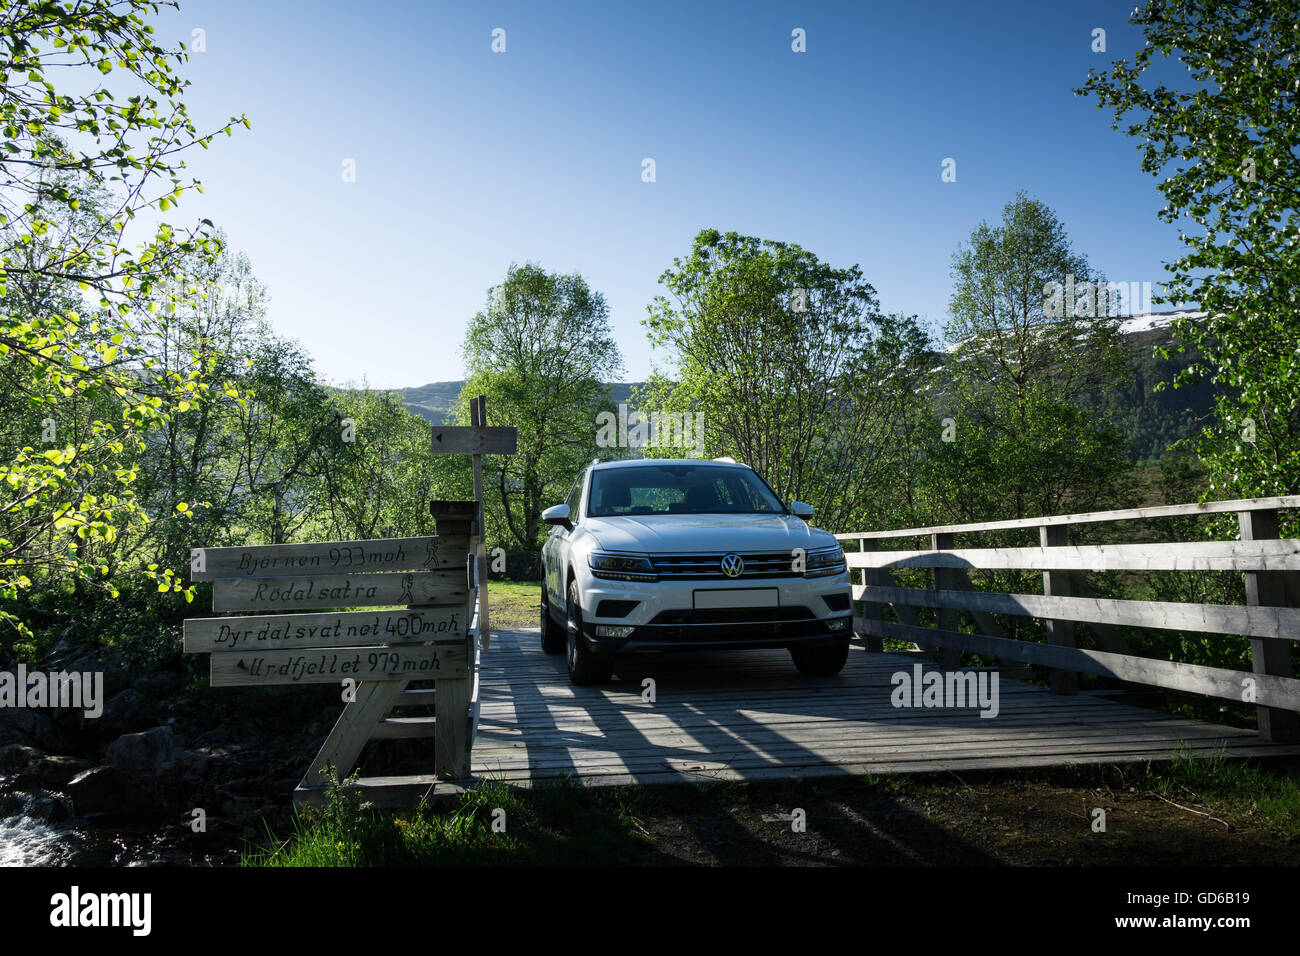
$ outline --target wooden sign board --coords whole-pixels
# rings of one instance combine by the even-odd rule
[[[311,576],[272,578],[223,578],[215,581],[213,587],[213,611],[267,610],[408,605],[463,605],[468,596],[466,574],[461,568],[443,571]]]
[[[416,736],[435,737],[434,768],[438,779],[465,779],[470,773],[471,648],[472,616],[466,570],[476,501],[435,501],[430,504],[439,535],[341,542],[194,549],[191,553],[191,579],[213,582],[213,612],[244,611],[256,613],[185,620],[183,648],[188,653],[210,653],[210,683],[212,687],[357,683],[354,692],[295,793],[295,803],[311,802],[323,796],[319,773],[332,766],[336,779],[345,778],[369,740]],[[388,717],[412,682],[433,683],[434,718]],[[449,449],[514,447],[514,429],[498,429],[464,438],[464,429],[445,429]],[[312,609],[309,613],[276,613]]]
[[[432,451],[436,453],[457,454],[514,454],[517,446],[517,429],[512,427],[460,426],[435,426],[432,430]]]
[[[463,678],[468,675],[468,648],[464,640],[453,643],[425,645],[358,648],[346,647],[331,649],[289,649],[219,652],[211,654],[210,686],[298,685],[342,682],[348,678],[360,681],[400,681]]]
[[[437,536],[260,546],[192,549],[191,555],[191,581],[206,581],[226,577],[277,577],[311,573],[319,574],[382,571],[426,570],[457,567],[464,563],[464,550],[443,548]]]
[[[412,610],[414,609],[186,619],[184,623],[183,650],[188,653],[199,653],[315,647],[359,646],[417,641],[449,640],[466,637],[464,606]]]

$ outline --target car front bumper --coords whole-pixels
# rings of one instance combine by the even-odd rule
[[[848,571],[823,578],[754,579],[724,583],[715,580],[662,580],[654,582],[626,582],[589,578],[583,591],[583,633],[588,647],[596,653],[617,654],[653,651],[729,649],[826,645],[851,634],[851,584]],[[741,591],[750,589],[777,590],[777,605],[768,607],[730,607],[695,609],[695,591]],[[631,633],[624,637],[597,636],[598,626],[631,627]],[[614,602],[637,602],[626,614],[597,613],[610,610]]]

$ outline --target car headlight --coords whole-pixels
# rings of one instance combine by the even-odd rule
[[[835,575],[844,571],[847,567],[843,552],[839,545],[830,548],[807,552],[804,576],[810,578]]]
[[[618,554],[603,552],[592,552],[587,559],[593,574],[598,578],[631,581],[658,581],[658,576],[653,565],[648,556],[642,555]]]

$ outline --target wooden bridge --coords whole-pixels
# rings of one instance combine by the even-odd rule
[[[451,789],[481,779],[520,785],[567,778],[584,785],[818,777],[872,773],[951,771],[1158,760],[1182,756],[1298,756],[1300,695],[1293,657],[1300,630],[1300,540],[1278,538],[1279,511],[1300,508],[1300,496],[1169,506],[943,527],[841,534],[849,564],[863,579],[854,587],[856,635],[846,668],[834,678],[801,677],[784,650],[630,657],[616,665],[614,680],[604,686],[574,687],[561,657],[543,654],[537,630],[497,631],[477,664],[468,722],[470,778],[450,782],[445,775],[361,778],[360,785],[377,804],[410,803],[445,781]],[[1244,594],[1244,604],[1175,603],[1097,596],[1109,573],[1221,573]],[[1129,643],[1155,632],[1209,640],[1249,639],[1251,669],[1236,670],[1133,653]],[[1256,708],[1258,729],[1232,727],[1152,708],[1152,691],[1224,699]],[[988,573],[1010,571],[1041,584],[1041,594],[990,590]],[[1236,540],[1168,540],[1173,537],[1205,534],[1205,515],[1236,521]],[[931,706],[919,691],[902,693],[904,683],[954,690],[965,680],[968,697]],[[976,688],[989,691],[997,674],[996,704],[977,698]],[[1081,692],[1078,673],[1101,678]]]
[[[1300,497],[1180,505],[966,525],[838,535],[864,580],[853,591],[861,614],[847,667],[834,678],[808,679],[797,674],[783,650],[628,659],[604,687],[573,687],[560,658],[542,654],[536,631],[499,632],[482,660],[480,718],[472,756],[473,776],[519,784],[565,776],[590,785],[717,779],[732,780],[1142,761],[1222,752],[1237,757],[1300,754],[1296,723],[1300,694],[1291,656],[1300,630],[1300,541],[1277,539],[1279,510],[1300,508]],[[1202,573],[1216,570],[1245,574],[1245,605],[1116,600],[1094,596],[1090,573],[1101,571]],[[999,659],[999,678],[998,715],[984,718],[976,707],[895,707],[897,675],[958,668],[962,651]],[[1236,671],[1131,654],[1125,628],[1248,637],[1254,654],[1251,671]],[[1144,686],[1251,703],[1258,709],[1259,731],[1225,726],[1130,704]],[[1237,541],[1167,541],[1166,520],[1225,514],[1239,525]],[[1041,595],[977,591],[968,571],[1024,569],[1042,573]],[[1110,537],[1144,536],[1140,543],[1076,544],[1070,534],[1104,526]],[[1011,619],[1044,619],[1048,643],[1015,639]],[[967,547],[994,535],[1038,537],[1036,546]],[[928,587],[899,587],[892,574],[917,568],[929,574]],[[932,649],[937,660],[926,660],[918,650],[881,651],[884,640]],[[1029,683],[1026,664],[1050,668],[1050,687]],[[1078,672],[1105,677],[1105,687],[1078,693]]]
[[[975,708],[894,708],[892,675],[939,667],[912,654],[869,653],[858,643],[838,677],[810,679],[796,673],[786,651],[762,650],[694,657],[684,655],[625,666],[609,686],[576,688],[569,683],[562,658],[542,654],[536,632],[512,631],[494,634],[493,651],[483,657],[480,721],[472,755],[474,777],[520,785],[566,776],[583,785],[643,784],[709,780],[757,780],[878,773],[989,769],[1169,759],[1179,753],[1203,756],[1223,747],[1230,757],[1300,752],[1300,748],[1262,742],[1256,733],[1117,703],[1093,693],[1063,697],[1022,681],[1000,679],[998,716],[985,720]],[[655,680],[655,701],[644,700],[642,681]]]

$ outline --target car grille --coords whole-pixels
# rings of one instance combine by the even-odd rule
[[[794,556],[789,552],[766,552],[756,553],[734,552],[711,552],[706,553],[657,554],[649,555],[657,573],[663,578],[682,580],[749,580],[782,577],[798,577],[793,568]],[[740,575],[734,578],[727,577],[721,570],[721,560],[728,553],[738,553],[743,560],[745,568]]]
[[[661,611],[650,623],[636,628],[626,647],[633,648],[640,642],[680,643],[684,645],[703,642],[709,643],[732,642],[747,646],[759,646],[767,642],[779,644],[786,640],[831,635],[826,623],[815,618],[806,606],[793,607]]]
[[[653,625],[702,625],[731,624],[736,622],[759,623],[816,620],[806,606],[784,606],[773,608],[724,608],[695,610],[683,609],[661,611],[648,624]]]

